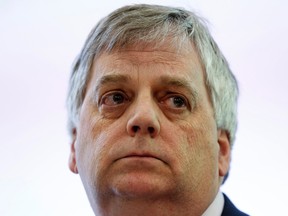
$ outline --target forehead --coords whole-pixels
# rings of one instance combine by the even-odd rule
[[[201,61],[194,45],[190,43],[177,48],[170,46],[167,43],[160,46],[150,45],[127,46],[127,47],[107,53],[103,53],[94,60],[92,68],[93,77],[97,77],[109,74],[121,73],[122,74],[131,74],[136,71],[141,74],[152,75],[156,76],[166,74],[172,76],[188,76],[194,79],[197,77],[203,77],[203,67]],[[158,73],[153,72],[150,70],[156,70]],[[151,71],[151,73],[146,73],[147,71]]]

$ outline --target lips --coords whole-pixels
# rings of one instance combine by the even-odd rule
[[[124,157],[147,157],[158,158],[154,156],[155,155],[147,154],[130,154]]]
[[[160,157],[154,154],[146,153],[130,153],[126,155],[115,160],[115,161],[122,160],[122,159],[125,160],[125,159],[128,160],[135,160],[144,161],[142,162],[147,161],[151,161],[156,160],[161,162],[167,165],[167,162],[166,162]]]
[[[127,159],[131,158],[131,159],[135,158],[135,159],[139,158],[140,159],[154,159],[159,160],[165,163],[160,157],[153,154],[147,153],[130,153],[126,155],[124,155],[124,156],[117,159],[115,160]]]

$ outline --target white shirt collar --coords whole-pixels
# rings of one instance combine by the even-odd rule
[[[219,191],[214,200],[206,210],[202,216],[221,216],[224,206],[224,197],[221,191],[219,189]]]

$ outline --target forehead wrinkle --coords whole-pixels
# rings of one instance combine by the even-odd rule
[[[119,60],[122,61],[128,61],[130,64],[135,65],[139,65],[152,63],[156,63],[168,65],[181,65],[185,63],[182,60],[183,55],[184,54],[171,51],[161,50],[139,50],[135,49],[127,50],[128,49],[121,51],[113,53],[111,54],[118,57],[114,59],[116,60],[115,61]],[[139,53],[143,54],[141,56],[135,55],[132,54],[134,53]],[[162,54],[164,53],[165,55]]]

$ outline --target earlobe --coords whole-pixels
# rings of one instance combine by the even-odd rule
[[[219,154],[219,162],[218,160],[219,166],[219,175],[220,177],[224,177],[227,173],[229,171],[231,156],[231,150],[229,138],[229,135],[227,131],[220,129],[218,131],[218,136]]]
[[[78,174],[78,171],[76,161],[75,145],[77,134],[76,128],[73,129],[72,142],[70,148],[69,165],[70,170],[74,173],[77,174]]]

